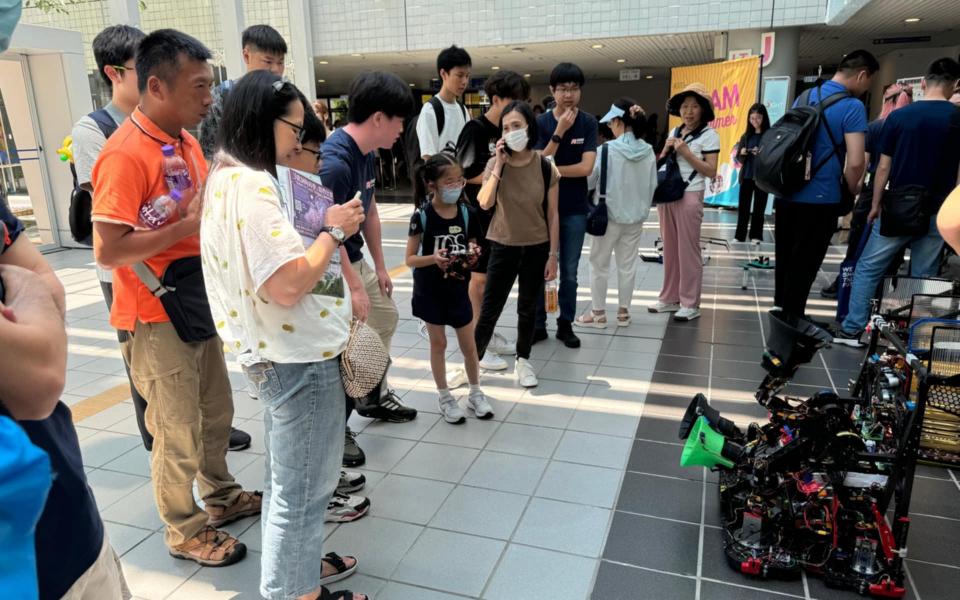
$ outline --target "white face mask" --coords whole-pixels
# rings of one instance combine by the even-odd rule
[[[503,136],[506,144],[513,152],[518,152],[526,149],[529,139],[526,129],[519,129],[507,133]]]

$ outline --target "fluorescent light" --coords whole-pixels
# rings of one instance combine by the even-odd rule
[[[319,78],[318,83],[326,83],[326,80],[322,79],[320,79]]]
[[[352,53],[351,56],[354,57],[360,57],[363,56],[359,53]]]
[[[645,79],[650,80],[654,78],[654,76],[652,75],[647,75],[646,74]]]
[[[921,21],[921,19],[916,17],[911,17],[913,18],[908,18],[903,21],[906,23],[916,23]]]
[[[500,67],[498,66],[492,66],[491,69],[495,71],[498,70],[500,70]]]
[[[599,44],[593,44],[591,47],[594,49],[600,49],[604,47],[604,46],[605,45],[597,43]]]
[[[529,73],[527,73],[525,74],[524,75],[525,78],[530,78],[531,76],[531,74]]]
[[[615,61],[618,63],[625,63],[626,61],[627,60],[622,58]]]
[[[324,65],[328,65],[329,63],[329,62],[325,60],[321,60],[320,62],[319,60],[319,64]]]
[[[415,87],[415,84],[413,83],[409,83],[409,87]]]

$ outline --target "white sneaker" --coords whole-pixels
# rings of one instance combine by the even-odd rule
[[[503,358],[492,352],[487,352],[484,357],[479,363],[481,369],[492,371],[498,371],[507,370],[508,366],[507,362]]]
[[[516,362],[515,373],[519,384],[523,387],[535,387],[539,384],[533,367],[529,361],[519,357]]]
[[[684,307],[677,310],[673,318],[674,321],[691,321],[700,317],[701,314],[698,308],[690,308]]]
[[[495,332],[487,347],[487,353],[491,352],[498,355],[506,355],[511,356],[516,353],[515,347],[515,343],[509,341],[502,335]]]
[[[418,334],[424,339],[429,340],[429,334],[427,330],[427,324],[421,320],[418,329]]]
[[[473,410],[477,418],[481,420],[491,419],[494,415],[493,408],[489,403],[482,391],[477,390],[471,392],[468,398],[468,407]]]
[[[663,313],[676,312],[681,309],[680,305],[676,303],[667,304],[659,301],[647,307],[648,312],[653,313]]]
[[[447,371],[446,376],[449,389],[455,389],[468,383],[467,375],[463,367],[457,367]]]
[[[462,424],[465,420],[465,414],[458,402],[453,396],[449,395],[439,397],[439,405],[440,411],[445,421],[452,424]]]

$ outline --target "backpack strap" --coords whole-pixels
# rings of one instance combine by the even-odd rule
[[[457,102],[460,107],[463,114],[464,120],[465,123],[470,120],[469,116],[468,111],[464,103],[460,101]]]
[[[426,224],[427,220],[425,208],[426,207],[422,206],[416,210],[417,212],[421,226],[421,237],[420,244],[419,255],[423,256],[423,242],[426,232]]]
[[[104,108],[88,113],[88,117],[91,118],[98,127],[103,135],[107,139],[115,132],[118,127],[118,125]]]
[[[598,199],[600,203],[605,203],[606,198],[607,182],[608,154],[608,147],[606,142],[601,147],[601,166]]]
[[[819,101],[817,105],[818,115],[818,121],[822,123],[826,129],[831,143],[832,151],[811,169],[810,180],[814,178],[818,171],[823,167],[835,156],[839,157],[840,153],[840,146],[837,142],[829,125],[829,121],[825,119],[825,111],[833,105],[843,99],[851,96],[850,92],[845,90],[832,94],[824,99],[822,96],[822,89],[823,81],[821,80],[817,85]],[[806,91],[806,105],[809,106],[810,89]]]
[[[460,213],[462,218],[464,222],[464,230],[465,239],[469,242],[469,211],[466,205],[461,202],[459,205],[460,209]]]
[[[442,102],[436,95],[429,99],[429,103],[433,108],[436,120],[438,137],[441,135],[445,125],[445,113]]]
[[[550,185],[552,174],[551,163],[546,158],[539,154],[541,165],[541,169],[544,187],[543,202],[542,200],[543,211],[545,219],[549,219],[548,212],[549,203],[548,200]]]

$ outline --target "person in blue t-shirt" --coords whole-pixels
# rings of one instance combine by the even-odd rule
[[[586,219],[589,207],[587,178],[592,174],[597,150],[598,123],[594,116],[579,109],[582,88],[585,83],[584,74],[578,66],[571,63],[561,63],[553,69],[550,79],[550,90],[556,100],[556,106],[537,118],[539,136],[535,148],[541,150],[543,156],[552,158],[561,175],[559,186],[559,219],[560,223],[559,254],[560,283],[559,288],[559,312],[556,337],[569,348],[578,348],[581,342],[572,329],[572,322],[576,316],[577,272],[586,233]],[[542,301],[538,306],[534,343],[546,339],[546,313]]]
[[[804,316],[809,293],[818,273],[837,226],[837,218],[850,210],[860,187],[865,166],[865,133],[867,129],[866,108],[857,98],[869,90],[873,77],[880,68],[877,59],[866,50],[854,50],[842,59],[832,79],[821,83],[793,103],[795,107],[805,101],[814,106],[836,94],[848,95],[827,108],[816,135],[811,161],[811,165],[821,165],[807,184],[794,194],[777,199],[775,225],[776,259],[774,304],[788,314],[798,317]]]
[[[929,277],[937,274],[944,241],[937,229],[936,218],[930,218],[926,234],[914,236],[885,234],[885,216],[881,203],[884,194],[909,186],[923,186],[928,196],[925,207],[934,217],[947,196],[957,186],[960,164],[960,110],[948,101],[960,84],[960,63],[950,58],[940,58],[932,64],[922,82],[923,100],[890,114],[883,126],[880,145],[881,154],[874,180],[872,207],[867,219],[872,225],[872,231],[856,268],[850,297],[849,312],[836,333],[835,342],[857,347],[870,314],[871,302],[879,283],[891,261],[902,248],[910,246],[910,274],[915,277]]]

